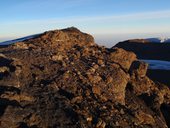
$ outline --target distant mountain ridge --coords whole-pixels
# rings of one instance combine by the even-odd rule
[[[133,39],[125,40],[129,42],[142,43],[170,43],[170,38],[169,37],[163,38],[165,37],[154,37],[156,38],[151,38],[137,39]],[[41,34],[37,34],[26,36],[24,37],[11,40],[7,40],[7,41],[0,42],[0,45],[9,45],[17,42],[21,42],[29,39],[35,38],[43,33],[39,33]]]
[[[31,35],[24,37],[16,39],[6,41],[0,42],[0,45],[9,45],[17,42],[21,42],[26,40],[34,38],[42,34],[34,34],[36,35]]]
[[[159,43],[170,43],[170,38],[147,38],[146,40],[150,41],[148,42]]]
[[[115,47],[122,48],[128,51],[132,51],[133,52],[137,55],[139,59],[155,60],[159,60],[170,61],[170,39],[166,38],[168,39],[154,38],[150,38],[146,39],[134,39],[128,40],[121,42],[120,42],[113,47]]]

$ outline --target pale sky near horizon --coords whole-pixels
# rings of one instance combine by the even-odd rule
[[[166,37],[170,36],[170,0],[140,0],[142,1],[134,0],[0,0],[0,41],[17,38],[24,36],[43,32],[48,30],[64,28],[74,26],[85,32],[90,33],[95,36],[97,41],[106,41],[110,42],[113,40],[123,40],[127,38],[139,38],[161,36]]]

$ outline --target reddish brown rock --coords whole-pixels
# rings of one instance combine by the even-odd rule
[[[134,53],[130,52],[128,52],[120,48],[113,48],[112,50],[114,51],[110,53],[110,59],[115,63],[117,63],[121,65],[122,67],[123,68],[128,71],[132,63],[132,62],[136,60],[136,55]]]
[[[147,72],[148,64],[144,62],[140,61],[134,61],[131,66],[130,70],[130,74],[133,75],[135,75],[141,77],[145,77]]]
[[[150,124],[154,125],[155,123],[155,122],[154,118],[150,115],[142,112],[143,111],[137,111],[139,112],[135,113],[135,117],[137,118],[137,123],[136,121],[137,125],[146,124]]]

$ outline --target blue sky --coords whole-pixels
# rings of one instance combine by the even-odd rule
[[[125,38],[129,38],[161,36],[170,36],[170,1],[168,0],[111,0],[0,0],[0,41],[24,36],[32,34],[39,33],[52,29],[64,28],[66,27],[73,26],[77,27],[83,31],[93,34],[97,39],[104,42],[106,37],[122,37],[122,41]],[[99,38],[104,37],[101,39]]]

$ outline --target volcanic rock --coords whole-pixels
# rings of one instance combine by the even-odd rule
[[[82,32],[75,27],[65,29],[50,31],[44,33],[36,37],[4,47],[0,48],[0,118],[0,127],[3,128],[107,128],[118,127],[123,128],[127,127],[142,128],[168,128],[170,116],[165,113],[169,112],[170,98],[170,89],[164,85],[155,82],[151,80],[146,76],[147,64],[138,61],[135,54],[118,48],[109,49],[95,44],[93,37],[90,35]]]
[[[162,41],[165,43],[163,43],[162,44],[160,39],[154,38],[150,38],[152,39],[137,39],[125,40],[127,41],[120,42],[113,47],[123,48],[123,49],[128,51],[130,52],[134,52],[137,56],[138,59],[143,60],[152,61],[152,60],[156,62],[155,64],[161,62],[168,63],[166,62],[170,61],[170,43],[166,42],[166,44],[163,39]],[[147,71],[147,76],[151,79],[167,85],[170,86],[170,80],[169,78],[170,74],[170,70],[162,64],[162,66],[153,66],[153,64],[150,64],[150,68]],[[155,68],[152,68],[153,67]]]
[[[114,51],[110,53],[110,57],[111,61],[115,62],[113,63],[118,63],[122,68],[128,71],[130,67],[132,62],[135,60],[136,60],[136,55],[134,53],[130,52],[128,52],[120,48],[112,48],[114,49],[110,49]]]
[[[142,77],[146,76],[148,65],[147,63],[140,61],[134,61],[131,66],[130,70],[130,74],[133,75],[139,76]]]

